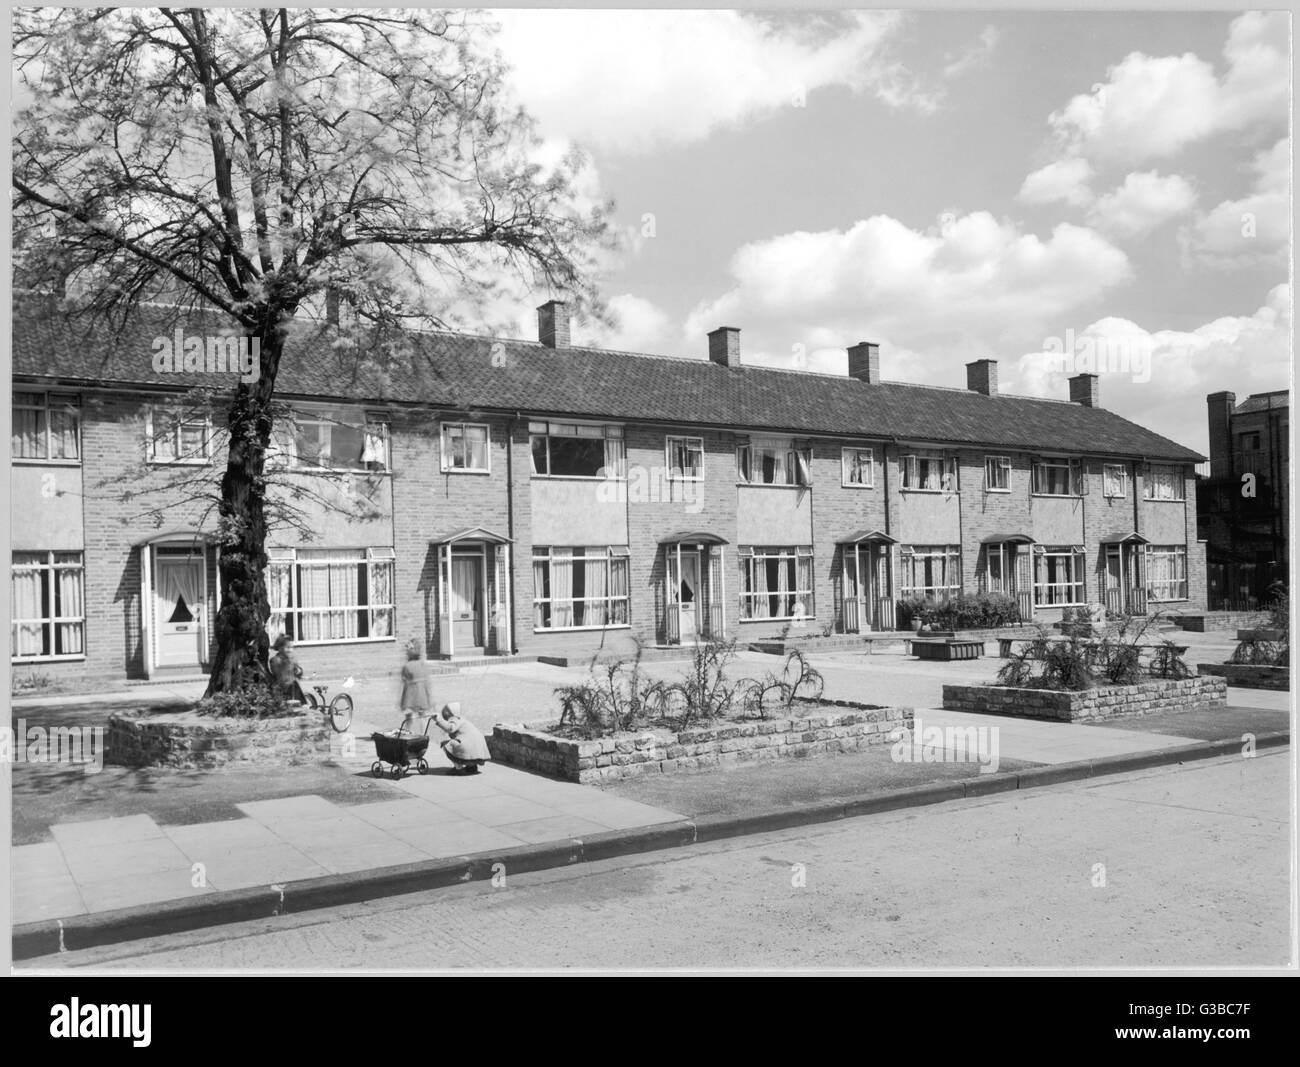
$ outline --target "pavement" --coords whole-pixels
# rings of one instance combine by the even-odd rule
[[[561,865],[619,850],[639,851],[760,828],[863,813],[872,807],[925,803],[1038,783],[1044,768],[1056,768],[1052,782],[1215,755],[1240,747],[1239,736],[1214,741],[1140,729],[1042,722],[946,711],[938,707],[944,682],[991,681],[997,659],[923,665],[896,652],[828,653],[814,657],[831,698],[913,706],[924,726],[994,728],[1009,771],[882,791],[859,773],[862,804],[842,796],[808,798],[794,808],[763,812],[761,781],[751,811],[705,819],[661,788],[649,804],[635,798],[635,783],[598,788],[561,782],[493,763],[477,776],[453,776],[436,743],[430,746],[431,774],[409,776],[361,803],[343,803],[317,793],[236,801],[237,817],[180,822],[142,791],[137,812],[104,818],[94,810],[50,821],[42,838],[12,849],[14,944],[29,936],[32,952],[48,950],[49,937],[76,930],[78,944],[138,936],[165,912],[183,929],[223,921],[222,908],[266,908],[267,893],[322,900],[335,902],[341,893],[382,895],[490,874],[474,857],[507,856],[514,865]],[[585,670],[534,663],[496,663],[434,678],[436,700],[460,700],[466,715],[487,731],[493,723],[541,719],[554,704],[553,689],[583,676]],[[352,690],[357,708],[350,744],[340,745],[332,758],[337,774],[368,779],[374,752],[369,733],[396,725],[396,684],[390,679],[359,679]],[[16,718],[103,717],[125,703],[141,703],[141,692],[71,697],[52,695],[14,701]],[[1229,689],[1229,704],[1257,709],[1284,724],[1290,694]],[[143,699],[184,702],[201,696],[202,682],[179,682],[155,688]],[[754,676],[780,667],[777,657],[743,652],[732,676]],[[648,673],[675,678],[685,664],[668,660],[644,665]],[[237,788],[238,770],[206,773]]]

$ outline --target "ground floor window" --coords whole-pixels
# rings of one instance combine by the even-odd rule
[[[961,559],[959,545],[915,545],[905,546],[901,549],[900,594],[904,598],[915,596],[930,598],[940,598],[958,595],[961,590]]]
[[[764,547],[740,546],[740,618],[745,619],[790,619],[811,617],[814,613],[813,586],[813,557],[811,546]]]
[[[1146,584],[1149,597],[1156,601],[1182,600],[1187,598],[1187,568],[1186,547],[1182,545],[1159,546],[1150,544],[1146,551]]]
[[[268,629],[273,637],[282,632],[299,642],[329,642],[389,638],[393,636],[394,616],[393,576],[394,553],[391,548],[299,550],[291,554],[270,560],[267,573],[268,594],[271,610]]]
[[[533,553],[534,588],[534,628],[539,631],[628,625],[629,621],[629,557],[626,549],[620,546],[536,547]]]
[[[1036,606],[1081,605],[1085,603],[1084,575],[1085,571],[1085,554],[1082,546],[1046,546],[1035,552],[1034,598]]]
[[[82,552],[13,552],[11,571],[11,659],[18,660],[84,656],[84,573]]]

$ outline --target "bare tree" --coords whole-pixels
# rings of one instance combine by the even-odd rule
[[[599,249],[608,241],[607,205],[583,205],[573,182],[583,161],[573,154],[549,169],[538,165],[538,138],[527,115],[505,100],[502,58],[491,48],[489,28],[463,12],[259,9],[27,9],[14,14],[17,112],[14,143],[15,249],[27,278],[79,280],[90,313],[119,317],[162,292],[222,312],[261,346],[260,376],[234,385],[226,417],[227,459],[217,502],[223,596],[215,627],[217,646],[208,693],[264,682],[267,676],[266,461],[276,415],[272,397],[293,318],[336,293],[346,300],[373,353],[404,324],[442,325],[456,301],[486,309],[511,269],[539,288],[564,292],[586,307],[598,306],[591,278]]]

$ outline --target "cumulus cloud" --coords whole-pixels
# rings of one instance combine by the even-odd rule
[[[1258,154],[1252,165],[1256,178],[1253,190],[1244,198],[1224,201],[1197,219],[1182,235],[1185,254],[1191,258],[1217,267],[1236,268],[1258,263],[1284,259],[1290,245],[1291,217],[1290,179],[1291,175],[1290,139],[1284,138],[1271,148]]]
[[[946,57],[947,62],[943,70],[943,77],[950,80],[958,78],[971,71],[987,65],[1000,39],[1000,32],[990,24],[982,30],[977,40],[969,46],[956,58]]]
[[[959,343],[964,353],[1033,335],[1051,322],[1130,277],[1130,265],[1125,254],[1092,229],[1062,223],[1044,239],[985,212],[973,212],[920,232],[886,215],[861,220],[846,230],[789,233],[744,245],[733,255],[729,269],[735,283],[729,291],[696,307],[687,318],[686,337],[696,340],[721,323],[744,329],[746,359],[842,372],[845,346],[863,338],[888,344],[891,353],[890,374],[900,375],[894,353],[904,350],[920,353]],[[951,374],[951,354],[943,361]]]
[[[1205,396],[1226,388],[1240,396],[1287,387],[1289,380],[1292,314],[1290,287],[1282,283],[1269,292],[1263,305],[1249,315],[1219,317],[1191,330],[1148,330],[1130,320],[1112,317],[1100,319],[1077,333],[1054,339],[1076,353],[1093,352],[1103,406],[1203,453],[1207,451]],[[1067,397],[1070,368],[1062,369],[1048,349],[1059,346],[1047,345],[1005,363],[1001,383],[1004,391],[1062,399]]]
[[[1085,206],[1092,201],[1092,193],[1088,186],[1093,174],[1092,166],[1084,159],[1076,157],[1054,161],[1025,177],[1018,195],[1020,200],[1032,204],[1063,203],[1073,206]]]
[[[573,339],[575,344],[607,348],[619,351],[665,353],[672,334],[669,316],[650,300],[626,292],[608,299],[608,314],[613,323],[609,326],[574,324]]]
[[[814,91],[834,84],[873,94],[893,105],[932,108],[933,100],[917,92],[904,67],[881,59],[882,45],[903,20],[896,12],[859,12],[836,14],[797,23],[779,23],[733,11],[567,10],[511,10],[492,13],[501,26],[498,45],[512,69],[509,79],[516,93],[549,133],[594,147],[634,152],[700,140],[715,130],[782,108],[801,105]]]
[[[1196,194],[1189,182],[1177,175],[1162,177],[1155,171],[1129,174],[1118,188],[1097,200],[1087,215],[1089,222],[1106,233],[1123,238],[1142,236],[1167,222],[1192,210],[1196,201]]]
[[[1084,156],[1098,161],[1127,163],[1172,156],[1188,145],[1225,130],[1241,129],[1262,122],[1284,125],[1288,116],[1290,62],[1287,14],[1277,12],[1244,14],[1232,22],[1223,53],[1228,69],[1219,77],[1212,64],[1191,53],[1175,56],[1153,57],[1135,51],[1109,70],[1105,81],[1076,96],[1048,118],[1065,157]]]

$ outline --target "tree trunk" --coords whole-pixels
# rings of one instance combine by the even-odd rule
[[[239,382],[228,415],[229,447],[227,467],[222,479],[219,518],[221,601],[215,624],[217,645],[206,695],[252,686],[269,686],[269,640],[266,627],[270,612],[265,579],[267,530],[264,468],[272,430],[271,402],[284,339],[281,323],[290,317],[280,309],[269,309],[259,319],[260,373],[256,382]]]

